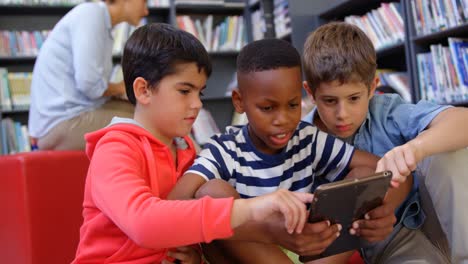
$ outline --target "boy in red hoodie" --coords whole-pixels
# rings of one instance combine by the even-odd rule
[[[281,190],[271,194],[251,199],[216,199],[205,197],[199,200],[179,201],[169,201],[165,200],[177,180],[193,162],[195,155],[194,147],[188,135],[202,105],[200,98],[211,70],[210,58],[202,45],[193,35],[164,24],[149,24],[136,30],[127,42],[122,61],[127,97],[136,106],[133,120],[115,117],[106,128],[86,135],[87,146],[86,151],[91,161],[86,181],[83,213],[84,221],[80,231],[80,239],[74,263],[169,263],[178,259],[181,263],[201,263],[201,257],[197,247],[186,246],[193,244],[231,236],[234,228],[250,220],[260,221],[280,212],[283,216],[288,232],[301,232],[306,220],[306,208],[304,203],[312,201],[312,195]]]

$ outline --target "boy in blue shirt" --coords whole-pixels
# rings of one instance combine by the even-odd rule
[[[377,157],[358,150],[340,140],[320,131],[316,127],[301,121],[302,76],[300,55],[292,45],[285,41],[274,39],[265,39],[248,44],[241,51],[237,59],[238,90],[234,91],[232,95],[233,104],[237,112],[246,114],[250,123],[241,127],[228,127],[225,134],[215,135],[204,147],[192,166],[179,181],[169,196],[172,199],[192,198],[207,195],[218,197],[231,196],[245,198],[254,197],[281,189],[300,192],[313,192],[316,187],[324,183],[337,181],[343,179],[351,168],[368,167],[371,173],[375,171]],[[236,229],[234,240],[245,240],[239,244],[234,241],[220,241],[222,245],[211,252],[225,254],[214,259],[208,254],[209,260],[215,263],[221,263],[228,259],[235,263],[290,263],[289,259],[276,244],[303,255],[315,255],[320,253],[337,238],[342,227],[336,224],[332,225],[327,221],[306,225],[303,234],[287,234],[277,224],[279,219],[272,219],[269,226],[252,224],[250,228]],[[409,191],[408,181],[398,189],[392,189],[388,198],[382,206],[369,213],[366,221],[371,221],[375,226],[369,225],[361,230],[362,236],[371,240],[382,240],[390,233],[396,220],[392,210],[403,201]]]
[[[309,35],[304,46],[303,62],[305,70],[306,80],[304,86],[317,107],[303,119],[314,124],[323,131],[327,132],[353,145],[358,149],[368,151],[383,158],[378,162],[377,170],[391,169],[394,173],[394,179],[401,182],[405,180],[404,176],[415,170],[418,162],[431,155],[468,146],[468,137],[464,136],[468,122],[468,109],[441,106],[423,101],[416,104],[408,104],[396,95],[373,95],[379,80],[375,77],[376,65],[376,54],[372,44],[365,34],[357,27],[341,22],[334,22],[322,26]],[[418,260],[430,263],[440,263],[449,262],[445,257],[441,258],[440,253],[419,229],[424,220],[424,214],[420,211],[417,184],[417,180],[405,205],[396,212],[399,220],[392,234],[384,241],[374,244],[363,250],[364,257],[372,263],[383,263],[390,262],[401,263],[407,260]],[[456,254],[467,254],[468,249],[464,248],[451,257],[457,264],[461,256]],[[464,240],[468,237],[467,228],[461,225],[449,230],[459,231],[465,234]],[[454,201],[468,200],[460,192]],[[455,180],[438,175],[439,182]],[[451,190],[461,190],[456,185]],[[464,175],[456,175],[461,181]],[[446,197],[450,196],[448,191],[443,193]],[[441,195],[437,198],[448,200]]]

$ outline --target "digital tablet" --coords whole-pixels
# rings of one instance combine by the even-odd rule
[[[362,247],[362,240],[357,236],[349,234],[349,230],[356,219],[363,219],[367,212],[381,205],[390,184],[392,174],[389,170],[369,176],[357,179],[349,179],[321,185],[314,191],[314,199],[311,205],[309,218],[309,222],[317,222],[325,220],[329,220],[333,224],[338,223],[342,225],[341,234],[322,254],[314,256],[301,256],[300,260],[304,262],[333,255]]]

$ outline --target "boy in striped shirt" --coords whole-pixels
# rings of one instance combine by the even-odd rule
[[[300,192],[313,192],[318,185],[344,179],[351,169],[366,167],[371,169],[366,172],[374,172],[378,158],[368,153],[356,150],[352,146],[321,131],[314,126],[301,121],[302,76],[300,55],[288,42],[276,39],[266,39],[251,43],[242,49],[237,60],[238,90],[233,91],[232,98],[235,110],[240,113],[246,113],[249,123],[241,127],[228,127],[226,133],[213,136],[200,153],[194,163],[179,181],[169,197],[173,199],[200,197],[207,195],[218,197],[233,196],[242,198],[255,197],[281,189]],[[303,235],[282,235],[274,236],[283,232],[280,227],[274,228],[274,232],[267,231],[278,222],[272,219],[272,224],[268,227],[253,224],[249,227],[236,230],[234,239],[245,240],[250,242],[220,241],[221,247],[214,245],[208,245],[208,249],[216,247],[213,251],[205,250],[211,263],[223,263],[227,259],[235,263],[245,262],[252,263],[290,263],[289,259],[280,249],[277,244],[302,255],[315,255],[320,253],[335,240],[342,228],[340,225],[332,225],[327,221],[307,225]],[[387,202],[377,209],[374,220],[379,222],[374,231],[379,233],[381,240],[391,231],[395,218]],[[391,191],[409,192],[409,188],[399,188]],[[211,253],[223,253],[218,259]]]

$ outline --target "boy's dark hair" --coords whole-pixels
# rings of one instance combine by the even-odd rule
[[[343,22],[332,22],[319,27],[309,35],[304,45],[303,63],[306,79],[310,88],[314,91],[322,83],[331,82],[337,80],[342,84],[349,82],[363,82],[369,88],[374,78],[377,66],[375,49],[372,43],[365,33],[356,26]]]
[[[283,67],[291,68],[294,67],[301,67],[301,59],[298,52],[289,42],[278,39],[263,39],[251,43],[242,48],[237,58],[237,73],[246,74],[254,72],[271,70]]]
[[[127,41],[124,50],[122,60],[122,67],[127,96],[130,102],[135,105],[136,101],[133,89],[133,82],[138,77],[142,77],[148,82],[151,89],[156,88],[159,83],[164,77],[175,73],[175,68],[177,64],[195,62],[200,70],[204,70],[208,78],[211,74],[212,66],[210,58],[204,47],[196,37],[189,33],[175,28],[169,24],[157,23],[151,23],[136,29]]]

